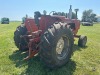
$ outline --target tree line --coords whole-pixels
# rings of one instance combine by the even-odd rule
[[[64,12],[57,12],[53,15],[65,16],[67,19],[69,14]],[[76,12],[72,12],[72,19],[78,19],[77,16],[77,12],[80,10],[78,9],[73,10]]]
[[[82,18],[81,21],[84,22],[97,22],[97,20],[96,16],[98,16],[92,11],[94,10],[90,9],[88,10],[84,10],[82,14]],[[77,18],[78,19],[76,14],[78,13],[79,9],[75,9],[75,12],[72,12],[72,19],[76,19]],[[65,16],[67,18],[68,17],[68,13],[61,12],[57,12],[57,15],[61,16]]]
[[[97,20],[96,16],[98,16],[92,11],[94,10],[90,9],[88,10],[84,10],[82,14],[82,18],[81,21],[84,22],[97,22]],[[78,19],[78,17],[77,17],[79,9],[75,9],[73,13],[72,11],[72,19]],[[54,15],[65,16],[67,19],[68,17],[68,13],[62,12],[58,12],[54,13]],[[25,18],[24,16],[22,20],[24,21],[24,17]]]
[[[62,12],[58,12],[53,15],[65,16],[67,18],[68,17],[68,13]],[[76,19],[76,15],[73,11],[72,14],[72,19]]]

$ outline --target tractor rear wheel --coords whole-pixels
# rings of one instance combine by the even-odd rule
[[[44,33],[41,38],[40,53],[41,60],[50,68],[55,68],[60,67],[67,63],[68,62],[70,57],[71,57],[73,50],[72,52],[74,42],[73,39],[73,34],[70,29],[66,27],[66,23],[57,23],[59,24],[55,24],[48,28]]]
[[[27,42],[26,44],[25,39],[21,38],[21,36],[26,34],[27,30],[25,26],[20,25],[20,27],[19,25],[14,33],[14,40],[15,44],[19,50],[24,51],[28,49],[26,46],[27,46]]]

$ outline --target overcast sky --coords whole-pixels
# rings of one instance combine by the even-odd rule
[[[21,20],[23,16],[27,15],[26,14],[30,16],[31,17],[35,16],[34,15],[35,10],[36,11],[40,11],[42,13],[43,10],[46,10],[48,14],[50,11],[55,11],[60,12],[58,11],[63,12],[68,12],[69,8],[69,7],[71,4],[73,8],[73,12],[75,8],[78,8],[79,10],[78,14],[78,18],[81,19],[82,13],[83,11],[89,9],[93,9],[93,12],[97,14],[98,15],[100,15],[100,0],[0,0],[0,18],[5,17],[11,18],[9,19],[12,20]]]

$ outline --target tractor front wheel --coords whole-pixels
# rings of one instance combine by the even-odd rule
[[[55,68],[60,67],[68,62],[70,57],[71,57],[71,55],[73,51],[72,52],[74,42],[73,39],[73,34],[70,29],[66,27],[66,23],[57,23],[59,24],[55,24],[48,28],[44,33],[41,38],[40,53],[41,60],[50,68]]]
[[[78,42],[78,46],[83,47],[85,47],[87,42],[87,36],[80,36]]]

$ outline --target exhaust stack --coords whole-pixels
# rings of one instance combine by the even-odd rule
[[[68,18],[71,19],[72,19],[72,5],[70,5],[69,13],[68,14]]]

